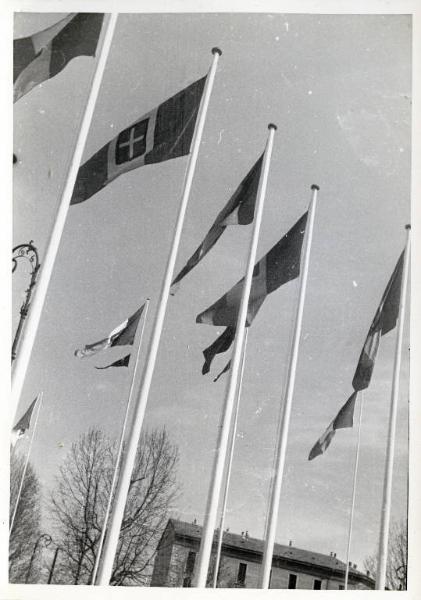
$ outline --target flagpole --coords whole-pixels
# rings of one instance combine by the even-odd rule
[[[115,464],[111,486],[99,542],[93,571],[90,585],[94,585],[98,570],[106,531],[108,521],[114,492],[117,480],[117,476],[124,445],[124,439],[128,421],[129,411],[132,404],[134,385],[138,368],[139,359],[141,350],[143,337],[150,300],[151,299],[147,298],[143,310],[143,320],[138,337],[138,341],[136,357],[131,377],[131,381],[125,413],[122,425],[119,443],[116,457]]]
[[[137,447],[141,431],[158,350],[175,264],[194,174],[209,102],[217,67],[219,57],[222,53],[219,48],[212,48],[213,60],[207,76],[202,98],[200,105],[186,173],[184,187],[172,243],[162,284],[161,291],[146,359],[136,405],[135,412],[128,438],[127,449],[123,457],[113,510],[111,514],[108,536],[104,545],[104,557],[98,573],[98,585],[107,585],[111,577],[114,558],[117,548],[119,535],[130,485],[130,481],[136,455]]]
[[[73,190],[94,110],[114,31],[117,17],[117,13],[111,13],[108,19],[101,49],[81,124],[72,159],[69,168],[66,181],[50,236],[45,254],[28,316],[26,327],[22,334],[20,350],[13,365],[12,380],[12,404],[10,410],[12,418],[16,410],[22,390],[45,300],[58,249],[64,228]]]
[[[377,568],[376,585],[376,590],[384,590],[386,582],[386,575],[388,544],[391,506],[393,469],[397,408],[399,393],[400,372],[402,348],[403,332],[405,315],[407,287],[409,268],[410,238],[410,225],[406,225],[407,237],[403,268],[400,295],[400,303],[399,308],[393,374],[391,397],[391,402],[389,415],[388,436],[382,505]]]
[[[263,211],[271,155],[276,126],[269,123],[269,130],[257,195],[253,231],[240,307],[237,320],[235,340],[224,405],[219,428],[217,444],[211,477],[198,560],[198,566],[194,586],[202,588],[206,587],[207,576],[217,515],[217,511],[227,450],[229,433],[238,378],[250,293],[254,266],[256,258],[258,240]]]
[[[37,413],[30,439],[21,478],[20,482],[17,496],[12,517],[10,522],[9,529],[9,536],[11,535],[21,495],[23,488],[24,479],[26,474],[28,464],[36,428],[41,407],[43,396],[43,392],[40,392],[37,399],[38,401]]]
[[[234,420],[231,435],[229,450],[229,456],[225,481],[224,486],[223,505],[222,503],[217,549],[214,570],[213,583],[213,587],[217,588],[219,566],[220,564],[224,527],[229,488],[235,444],[238,418],[244,371],[248,331],[248,327],[245,330],[244,342],[242,355],[239,381],[234,412]]]
[[[354,466],[353,483],[350,515],[347,547],[346,560],[346,565],[344,585],[344,589],[348,590],[349,568],[352,534],[356,493],[357,480],[361,435],[361,428],[363,408],[363,391],[360,391],[360,405],[358,429],[358,433],[356,449]]]
[[[302,274],[300,278],[300,285],[293,341],[289,366],[286,391],[279,438],[277,442],[277,453],[275,469],[275,477],[269,505],[267,533],[265,542],[262,565],[260,576],[260,585],[261,589],[267,589],[269,585],[276,531],[278,519],[280,496],[286,452],[290,417],[295,381],[302,324],[311,247],[317,198],[318,186],[313,184],[311,187],[312,191],[312,197],[309,208],[305,249]]]

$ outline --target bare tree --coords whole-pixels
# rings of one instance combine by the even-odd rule
[[[39,526],[41,513],[40,484],[33,467],[28,463],[18,506],[9,540],[9,580],[13,583],[34,583],[39,581],[40,571],[40,554],[42,547],[38,542],[40,535],[40,530]],[[10,518],[15,508],[20,484],[24,467],[25,458],[14,451],[11,456],[10,473]]]
[[[408,555],[407,542],[407,523],[405,519],[399,522],[393,522],[390,529],[388,548],[388,556],[386,572],[386,587],[390,590],[406,590],[407,584],[407,559]],[[372,576],[376,578],[377,568],[377,555],[370,555],[364,561],[364,568],[369,571]]]
[[[51,499],[52,512],[57,531],[54,536],[61,548],[59,561],[54,576],[54,583],[90,584],[92,575],[115,463],[115,444],[99,430],[91,429],[73,444],[58,477]],[[176,491],[175,477],[178,460],[178,450],[169,440],[165,429],[145,434],[140,441],[133,472],[111,579],[111,585],[146,585],[149,581],[152,563],[157,543],[162,532]]]

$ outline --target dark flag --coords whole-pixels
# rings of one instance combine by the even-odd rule
[[[199,108],[206,77],[203,77],[161,104],[122,131],[113,139],[99,150],[80,167],[73,192],[71,204],[77,204],[85,201],[119,176],[129,171],[148,164],[157,163],[189,154]]]
[[[218,215],[202,242],[173,281],[171,292],[173,296],[180,281],[199,263],[215,244],[229,225],[247,225],[253,222],[254,217],[255,205],[260,177],[263,154],[256,162],[246,176],[242,181],[228,202]]]
[[[226,373],[230,369],[231,365],[231,359],[225,366],[221,372],[214,378],[213,382],[217,382],[222,375]]]
[[[288,232],[254,267],[247,317],[246,326],[250,326],[267,295],[271,293],[284,284],[298,277],[300,272],[301,250],[305,232],[307,217],[307,211]],[[244,277],[239,282],[210,307],[196,317],[196,322],[222,326],[222,325],[235,327],[242,296]]]
[[[119,359],[112,363],[106,366],[100,367],[95,367],[96,369],[101,370],[107,369],[111,367],[127,367],[129,366],[130,358],[130,354],[129,354],[124,357],[120,359]]]
[[[12,432],[11,444],[14,446],[19,438],[23,437],[30,426],[31,417],[37,401],[38,397],[33,400],[33,401],[27,410],[15,426],[13,427]]]
[[[354,392],[322,435],[311,450],[308,459],[310,460],[323,453],[329,445],[337,428],[353,427],[353,414],[357,392],[366,389],[370,383],[381,336],[392,330],[396,325],[399,311],[400,295],[404,256],[403,251],[397,263],[383,295],[371,325],[360,356],[352,382]],[[336,423],[344,423],[339,425]]]
[[[98,41],[103,21],[103,13],[72,13],[52,26],[28,37],[15,39],[13,44],[14,62],[14,103],[39,84],[53,77],[63,70],[66,65],[74,58],[80,56],[95,56]]]
[[[208,347],[203,351],[203,353],[205,360],[202,370],[203,375],[208,373],[210,369],[211,364],[216,354],[223,353],[227,351],[230,347],[235,337],[235,327],[227,327],[221,335]]]
[[[95,343],[86,345],[83,349],[79,349],[74,352],[74,355],[80,358],[91,356],[107,348],[116,346],[133,345],[137,327],[144,309],[144,305],[142,305],[134,314],[119,325],[105,338]]]

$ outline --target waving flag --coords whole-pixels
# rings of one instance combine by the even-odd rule
[[[250,326],[267,295],[274,291],[284,284],[298,277],[300,272],[300,263],[302,243],[304,238],[307,216],[307,211],[288,232],[254,267],[247,317],[246,326]],[[235,327],[241,301],[244,279],[243,277],[235,286],[210,307],[196,317],[196,322],[222,326],[222,325]]]
[[[77,204],[85,201],[119,176],[124,173],[145,165],[164,161],[189,154],[197,116],[206,78],[203,77],[164,102],[156,108],[141,117],[131,125],[123,130],[118,135],[99,150],[80,167],[73,192],[71,204]]]
[[[95,56],[98,41],[103,21],[103,13],[72,13],[52,26],[29,37],[14,39],[14,103],[39,84],[53,77],[63,70],[66,65],[74,58],[80,56]]]
[[[86,345],[83,349],[79,349],[74,352],[75,356],[79,358],[82,358],[94,355],[101,351],[114,346],[133,345],[137,327],[144,309],[144,305],[142,305],[134,314],[119,325],[105,338],[95,343]]]
[[[33,400],[33,401],[27,410],[15,426],[13,427],[11,437],[11,444],[13,448],[20,437],[23,437],[30,426],[31,417],[37,401],[38,397]]]
[[[371,325],[363,347],[353,379],[352,384],[354,391],[333,421],[329,425],[324,433],[311,450],[308,459],[311,460],[326,450],[335,434],[336,429],[352,427],[355,402],[357,392],[366,389],[370,383],[381,336],[392,330],[396,325],[399,309],[401,284],[404,256],[404,252],[402,252],[386,288]]]
[[[227,372],[231,367],[231,359],[225,366],[222,370],[213,380],[213,382],[217,382],[221,376]]]
[[[130,358],[130,354],[129,354],[124,357],[115,361],[112,363],[108,365],[101,367],[95,367],[96,369],[101,370],[107,369],[111,367],[127,367],[129,366]]]
[[[202,369],[202,374],[206,374],[209,372],[211,364],[214,358],[217,354],[226,352],[230,347],[235,337],[235,327],[227,327],[223,333],[208,347],[203,351],[205,362]]]
[[[251,223],[254,218],[255,205],[261,170],[263,154],[256,162],[246,176],[242,181],[228,202],[218,215],[202,242],[173,281],[171,291],[173,296],[179,283],[204,257],[215,244],[229,225],[246,225]]]

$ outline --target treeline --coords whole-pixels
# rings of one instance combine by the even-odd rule
[[[111,487],[117,449],[116,442],[97,429],[90,429],[73,444],[61,466],[50,491],[44,490],[32,464],[28,464],[9,541],[9,578],[11,583],[91,584],[101,531]],[[157,544],[178,491],[176,480],[178,449],[170,440],[165,428],[144,434],[139,444],[111,580],[111,585],[148,585]],[[12,452],[11,462],[10,515],[14,511],[24,468],[24,455],[17,449]]]

